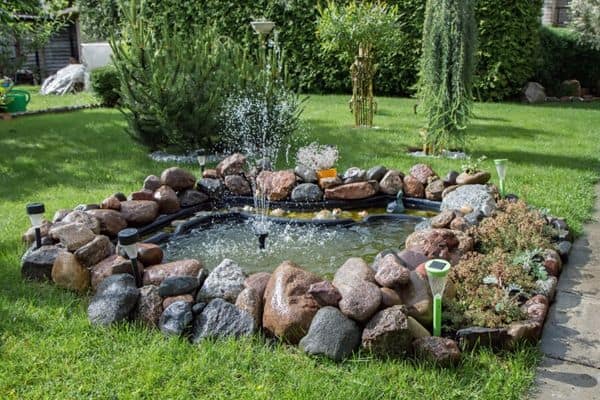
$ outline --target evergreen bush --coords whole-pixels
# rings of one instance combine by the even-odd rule
[[[117,105],[120,99],[120,83],[118,74],[114,65],[107,65],[107,66],[96,68],[91,73],[91,83],[93,91],[102,99],[102,104],[109,107],[113,107]]]

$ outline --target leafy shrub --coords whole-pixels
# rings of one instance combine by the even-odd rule
[[[112,107],[116,106],[120,99],[120,95],[119,91],[120,85],[119,77],[116,68],[112,65],[109,65],[97,68],[92,71],[91,76],[91,82],[94,92],[102,99],[102,103],[107,106]]]
[[[498,203],[498,208],[496,214],[483,220],[475,229],[475,239],[477,244],[484,253],[489,253],[499,249],[505,252],[515,253],[534,248],[549,248],[551,233],[543,215],[537,210],[529,208],[523,201],[518,201],[514,203],[503,200]]]
[[[569,5],[570,7],[571,18],[570,25],[579,35],[578,39],[580,43],[590,46],[596,50],[600,50],[600,0],[572,0]]]
[[[520,309],[520,294],[530,292],[535,286],[534,279],[522,267],[511,262],[509,255],[500,249],[496,249],[490,254],[469,253],[454,267],[450,270],[449,279],[455,284],[456,294],[449,302],[445,319],[450,319],[453,327],[458,328],[469,326],[499,327],[524,318],[524,315]]]
[[[242,44],[255,43],[256,39],[249,24],[253,17],[264,17],[273,20],[280,31],[280,42],[286,50],[291,82],[303,91],[337,93],[349,91],[351,86],[347,61],[321,51],[316,33],[319,0],[305,0],[289,1],[271,0],[239,1],[209,0],[201,2],[172,0],[147,0],[145,13],[152,14],[154,20],[168,20],[175,29],[196,29],[207,24],[217,24],[221,33]],[[515,95],[536,72],[536,61],[539,57],[539,31],[542,0],[480,0],[476,7],[476,16],[479,23],[479,59],[474,86],[476,95],[482,99],[497,100]],[[375,79],[378,83],[376,95],[406,95],[414,92],[421,51],[421,41],[425,7],[424,0],[388,0],[386,4],[398,7],[400,39],[389,52],[380,55]],[[90,25],[107,27],[98,29],[99,33],[110,31],[124,18],[112,4],[122,0],[79,0],[90,5],[81,11]],[[347,4],[349,0],[339,0],[340,5]]]
[[[549,95],[560,96],[560,84],[565,80],[578,79],[582,87],[596,89],[596,93],[600,95],[600,50],[594,50],[578,42],[577,35],[569,30],[562,28],[550,28],[544,27],[541,31],[540,55],[536,73],[533,78],[545,87]]]
[[[128,21],[123,24],[119,37],[111,39],[114,62],[120,80],[122,101],[131,136],[152,149],[162,148],[172,145],[182,148],[210,147],[216,141],[218,116],[226,96],[235,88],[238,81],[239,65],[241,49],[229,40],[219,35],[214,27],[180,30],[167,19],[158,18],[149,23],[141,2],[120,0],[124,17]]]

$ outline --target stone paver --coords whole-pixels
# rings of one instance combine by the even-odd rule
[[[585,226],[585,234],[574,243],[569,262],[560,277],[556,299],[550,310],[544,329],[541,344],[541,350],[544,356],[538,370],[535,388],[531,394],[532,398],[542,400],[568,399],[581,400],[600,400],[600,197],[598,197],[592,223]],[[596,186],[596,193],[600,194],[600,186]]]

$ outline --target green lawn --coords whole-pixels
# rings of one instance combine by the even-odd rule
[[[240,398],[263,399],[410,399],[414,398],[475,399],[521,399],[533,380],[538,355],[536,347],[526,347],[514,353],[495,355],[485,351],[465,354],[463,364],[453,371],[407,361],[380,361],[361,354],[341,365],[309,357],[294,348],[269,344],[261,339],[207,343],[195,347],[179,339],[168,339],[135,325],[122,325],[105,330],[89,327],[86,316],[87,299],[46,284],[22,282],[19,271],[19,259],[24,250],[19,237],[29,224],[23,208],[29,201],[44,201],[50,218],[56,209],[99,200],[112,192],[137,190],[146,174],[159,173],[165,166],[151,162],[143,149],[133,143],[124,132],[125,124],[118,110],[96,109],[76,113],[27,117],[0,122],[0,319],[0,399],[77,398],[200,398],[223,399]],[[565,215],[578,232],[590,214],[594,184],[600,172],[600,103],[593,104],[530,106],[511,104],[477,104],[471,131],[475,137],[469,151],[476,155],[511,159],[507,187],[536,205],[549,207],[554,213]],[[311,96],[304,116],[306,136],[301,142],[317,141],[339,145],[341,156],[339,170],[352,165],[371,166],[379,163],[405,170],[416,161],[404,154],[407,145],[415,145],[420,121],[412,112],[413,100],[381,98],[376,123],[380,129],[351,129],[352,116],[347,112],[347,96]],[[460,161],[428,160],[440,174],[460,166]]]
[[[41,95],[39,92],[41,86],[21,85],[17,85],[14,89],[24,90],[29,92],[31,95],[31,99],[27,107],[27,111],[33,111],[70,106],[79,106],[99,103],[99,100],[93,92],[81,92],[74,94],[66,94],[61,96],[57,95]]]

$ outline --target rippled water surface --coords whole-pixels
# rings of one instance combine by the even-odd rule
[[[416,222],[412,220],[386,220],[354,225],[347,227],[300,226],[288,224],[271,224],[265,250],[259,250],[257,238],[254,233],[252,221],[233,221],[213,225],[207,228],[198,228],[184,236],[180,236],[163,246],[168,260],[187,258],[200,259],[209,270],[215,268],[223,258],[229,258],[235,261],[248,273],[274,270],[283,260],[291,260],[304,268],[323,275],[332,274],[350,257],[360,256],[370,263],[377,253],[385,249],[399,249],[403,247],[406,237],[413,231]]]

